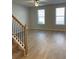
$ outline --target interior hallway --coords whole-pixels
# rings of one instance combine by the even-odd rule
[[[22,59],[66,59],[66,37],[65,32],[59,32],[47,31],[43,31],[33,30],[29,32],[28,37],[28,54],[26,58],[26,56],[21,58]]]

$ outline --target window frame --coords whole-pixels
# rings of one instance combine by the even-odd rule
[[[37,12],[37,24],[41,25],[45,25],[45,9],[38,9]],[[39,18],[38,11],[40,10],[44,10],[44,23],[39,23]]]
[[[61,25],[62,26],[66,24],[65,21],[66,23],[65,19],[66,15],[65,14],[66,14],[66,10],[65,9],[66,9],[64,5],[63,7],[56,7],[55,10],[55,24],[57,25]],[[64,16],[57,16],[56,13],[56,9],[59,8],[64,8],[64,12]],[[64,24],[57,24],[56,21],[57,23],[56,19],[57,21],[56,17],[64,17]]]

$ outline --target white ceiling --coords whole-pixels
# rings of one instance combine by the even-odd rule
[[[65,0],[40,0],[40,6],[44,5],[53,4],[65,3],[67,1]],[[12,0],[13,3],[16,3],[22,5],[29,6],[29,7],[34,5],[34,3],[30,3],[27,1],[34,1],[32,0]]]

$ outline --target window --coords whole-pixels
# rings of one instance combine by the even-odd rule
[[[56,8],[56,25],[64,25],[65,23],[65,8],[63,7],[59,8]]]
[[[39,10],[38,11],[38,24],[45,24],[45,10],[43,9]]]

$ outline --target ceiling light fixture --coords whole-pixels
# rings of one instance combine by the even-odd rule
[[[35,5],[36,7],[39,6],[39,0],[35,0]]]

